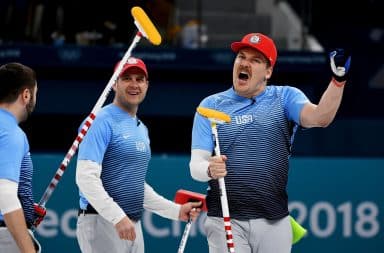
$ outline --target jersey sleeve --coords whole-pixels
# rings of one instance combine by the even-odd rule
[[[21,131],[16,132],[4,134],[0,139],[0,146],[3,148],[0,148],[0,178],[5,179],[11,180],[18,183],[19,181],[22,160],[29,149],[29,146],[25,134]]]
[[[192,131],[192,149],[199,149],[206,150],[210,152],[214,149],[214,145],[212,135],[210,123],[208,119],[202,116],[197,112],[195,112]],[[199,106],[207,108],[212,108],[213,110],[213,107],[207,98],[206,100],[203,100]]]
[[[302,109],[305,104],[310,102],[306,95],[300,90],[299,89],[294,87],[286,86],[284,90],[284,106],[287,118],[290,120],[294,121],[296,124],[300,125],[300,114]]]
[[[78,156],[78,160],[90,160],[95,162],[101,164],[107,147],[111,137],[111,130],[109,121],[102,116],[96,117],[89,129],[87,133],[84,137],[79,147]]]

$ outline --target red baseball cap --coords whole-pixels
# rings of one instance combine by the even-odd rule
[[[236,53],[241,49],[246,47],[250,47],[255,49],[262,53],[269,61],[272,67],[275,65],[277,57],[277,50],[275,45],[272,39],[265,35],[260,33],[251,33],[246,35],[242,38],[241,42],[233,42],[231,45],[231,49]]]
[[[120,76],[124,74],[124,72],[131,68],[136,68],[134,67],[141,69],[144,73],[146,77],[147,78],[148,78],[148,74],[147,69],[145,64],[142,60],[138,58],[130,57],[125,64],[124,64],[122,69],[120,73]],[[115,69],[116,70],[120,61],[116,64]]]

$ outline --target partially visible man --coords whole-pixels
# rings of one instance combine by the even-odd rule
[[[23,130],[19,127],[19,123],[25,121],[34,109],[36,103],[37,85],[35,72],[31,68],[19,63],[10,63],[0,66],[0,179],[0,253],[32,253],[39,252],[40,247],[38,243],[30,229],[34,221],[34,206],[32,190],[32,183],[33,167],[29,149],[29,144],[26,135]]]

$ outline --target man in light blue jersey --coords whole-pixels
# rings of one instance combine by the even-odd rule
[[[147,68],[141,59],[131,57],[125,64],[113,88],[115,95],[113,102],[105,106],[100,110],[79,147],[76,175],[76,181],[80,191],[80,207],[77,225],[77,239],[83,253],[103,253],[107,252],[126,253],[144,253],[143,235],[140,221],[143,213],[144,208],[170,219],[187,221],[190,216],[194,220],[201,211],[199,207],[201,203],[187,203],[183,205],[179,205],[160,196],[145,181],[148,166],[151,156],[150,143],[147,127],[137,117],[138,107],[145,97],[149,86]]]
[[[208,215],[205,224],[210,253],[220,253],[227,252],[226,236],[223,223],[218,178],[225,177],[225,181],[235,249],[236,253],[290,253],[292,243],[292,232],[288,208],[288,198],[286,190],[291,149],[295,133],[298,128],[327,127],[333,120],[340,105],[351,59],[340,49],[333,51],[330,56],[332,78],[318,104],[312,103],[301,90],[290,86],[266,85],[271,77],[278,53],[272,39],[260,33],[250,33],[243,37],[241,41],[232,43],[231,48],[236,54],[233,67],[233,86],[227,90],[209,96],[202,100],[199,106],[223,112],[231,117],[231,123],[218,125],[218,134],[221,156],[213,156],[214,146],[209,119],[196,113],[193,125],[190,170],[193,179],[209,183],[207,197]]]
[[[26,66],[19,63],[9,63],[0,66],[0,253],[31,253],[40,252],[40,247],[37,241],[34,237],[30,229],[35,220],[32,184],[33,167],[27,137],[23,130],[19,127],[19,123],[25,121],[35,108],[36,101],[37,87],[36,76],[34,70]]]

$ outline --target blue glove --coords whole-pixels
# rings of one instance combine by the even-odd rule
[[[347,80],[350,67],[351,60],[351,56],[350,56],[346,53],[344,49],[335,49],[334,51],[330,52],[330,65],[332,73],[333,76],[335,80],[339,82],[343,82]]]

